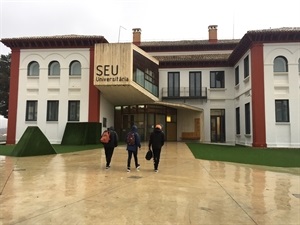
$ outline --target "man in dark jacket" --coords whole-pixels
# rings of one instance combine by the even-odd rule
[[[140,137],[138,133],[138,130],[136,125],[133,125],[130,132],[127,134],[125,142],[127,142],[127,145],[126,150],[128,151],[127,168],[127,172],[130,172],[130,167],[132,155],[134,156],[135,166],[138,171],[139,171],[140,167],[140,165],[138,162],[138,149],[140,149],[141,148]],[[133,133],[134,135],[134,143],[130,144],[128,140],[128,137]]]
[[[155,127],[154,131],[150,134],[149,144],[149,148],[150,150],[152,146],[154,165],[154,171],[157,172],[158,172],[158,167],[160,159],[161,149],[164,144],[165,138],[165,136],[162,130],[162,126],[158,124]]]
[[[109,169],[114,150],[114,148],[118,146],[118,136],[116,132],[115,132],[113,127],[112,126],[106,130],[109,132],[110,137],[110,141],[107,143],[103,143],[104,148],[105,152],[106,160],[106,169]]]

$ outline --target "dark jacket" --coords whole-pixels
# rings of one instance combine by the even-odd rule
[[[138,131],[137,126],[133,125],[130,132],[126,135],[125,143],[127,143],[127,136],[132,132],[134,132],[135,136],[135,145],[129,145],[127,144],[126,150],[133,151],[137,151],[138,148],[141,148],[140,137],[138,133],[136,132]]]
[[[113,127],[111,127],[107,129],[109,131],[110,135],[110,141],[107,143],[103,143],[104,147],[109,148],[113,148],[118,146],[118,136],[116,132],[115,132]]]
[[[162,149],[160,148],[164,145],[165,137],[165,136],[162,130],[158,128],[155,128],[153,132],[150,134],[149,145],[149,149],[150,149],[152,145],[152,149]]]

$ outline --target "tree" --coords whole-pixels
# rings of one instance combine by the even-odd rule
[[[11,54],[7,54],[9,55],[1,55],[0,62],[0,115],[2,115],[6,118],[8,118],[8,112],[9,94],[10,74],[10,64]]]

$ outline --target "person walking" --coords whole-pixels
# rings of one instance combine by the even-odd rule
[[[102,142],[103,146],[104,146],[106,161],[106,169],[109,169],[110,167],[112,156],[113,156],[114,148],[118,146],[118,136],[116,132],[114,130],[113,126],[112,126],[107,129],[107,130],[103,132],[102,137],[105,132],[108,132],[109,138],[108,142],[106,143]]]
[[[149,148],[150,150],[152,146],[154,165],[154,171],[157,172],[158,172],[158,167],[160,159],[161,150],[165,140],[165,136],[162,130],[162,126],[158,124],[157,124],[154,129],[154,130],[150,135],[149,144]]]
[[[127,172],[130,172],[131,166],[131,162],[132,154],[134,157],[135,166],[136,168],[138,172],[140,168],[140,164],[138,162],[138,149],[140,149],[141,148],[140,137],[138,133],[137,126],[135,125],[133,125],[130,132],[127,134],[126,139],[127,146],[126,149],[128,153],[127,166]]]

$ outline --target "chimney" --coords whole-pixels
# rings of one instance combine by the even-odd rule
[[[138,46],[140,45],[141,41],[141,28],[134,28],[132,29],[133,33],[133,44],[137,45]]]
[[[209,43],[217,43],[218,39],[217,38],[217,27],[219,26],[215,25],[210,25],[208,26],[209,36]]]

